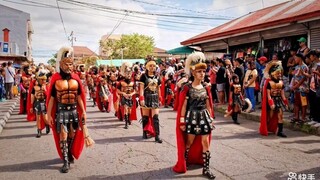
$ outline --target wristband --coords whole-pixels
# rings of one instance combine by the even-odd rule
[[[180,126],[185,125],[187,124],[183,122],[182,124],[180,121]]]
[[[140,96],[139,99],[140,101],[144,101],[144,96]]]
[[[285,99],[283,101],[285,105],[288,105],[288,101],[289,100]]]
[[[185,118],[186,117],[182,116],[180,118],[180,123],[185,123]]]
[[[86,119],[82,118],[82,125],[85,125],[85,120]]]
[[[273,99],[269,99],[268,102],[269,106],[273,106],[274,104],[274,103]]]

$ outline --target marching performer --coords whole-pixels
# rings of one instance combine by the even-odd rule
[[[260,125],[260,134],[266,136],[268,135],[268,132],[272,132],[276,133],[280,137],[287,137],[283,132],[283,110],[288,109],[288,101],[285,96],[284,89],[284,84],[282,80],[282,75],[283,71],[280,60],[279,61],[271,62],[266,65],[264,72],[264,76],[266,79],[264,86],[263,92],[262,107]]]
[[[132,119],[132,115],[136,116],[136,111],[135,106],[136,108],[135,95],[135,89],[134,82],[132,78],[132,63],[128,62],[124,62],[121,67],[120,70],[121,75],[123,76],[123,80],[120,81],[118,87],[118,93],[120,96],[120,104],[121,112],[122,116],[125,121],[125,129],[128,129],[128,125],[131,125],[131,120],[135,120],[136,119]]]
[[[180,100],[182,101],[177,111],[176,128],[178,159],[176,164],[173,169],[176,172],[181,173],[185,173],[189,164],[203,164],[203,169],[202,174],[210,179],[214,179],[215,175],[210,171],[209,166],[211,155],[210,150],[211,132],[214,128],[213,123],[213,116],[214,118],[210,86],[204,87],[203,82],[207,67],[205,63],[205,55],[201,52],[196,52],[189,55],[186,60],[185,71],[191,78],[192,82],[185,85],[180,93]]]
[[[30,113],[35,113],[35,117],[37,126],[37,138],[40,138],[42,134],[42,128],[43,130],[47,121],[46,99],[46,81],[47,79],[46,72],[42,70],[40,70],[36,76],[36,79],[30,86]],[[50,131],[50,130],[47,124],[46,129],[46,130],[47,135]]]
[[[96,100],[98,107],[101,112],[105,112],[105,110],[108,114],[111,110],[111,106],[112,96],[110,91],[109,88],[105,75],[103,75],[99,77],[99,82],[97,86],[97,91]]]
[[[24,64],[22,67],[23,73],[21,79],[20,87],[21,91],[20,104],[20,109],[19,114],[26,114],[27,112],[27,100],[30,83],[32,79],[31,77],[32,75],[32,70],[29,65],[30,64]]]
[[[159,108],[162,97],[161,95],[160,86],[161,82],[159,77],[156,74],[156,63],[152,58],[148,58],[146,64],[145,63],[146,70],[144,74],[140,77],[140,89],[139,87],[140,92],[139,101],[140,99],[140,104],[142,111],[143,138],[146,139],[148,138],[148,133],[155,136],[155,142],[160,143],[162,143],[162,139],[160,137],[159,113]]]
[[[67,173],[70,167],[70,163],[74,163],[74,158],[78,159],[81,154],[84,143],[87,147],[93,145],[94,141],[90,138],[86,124],[86,103],[85,94],[79,76],[73,73],[72,72],[74,60],[71,56],[74,50],[70,47],[62,47],[59,51],[57,57],[57,73],[54,74],[51,79],[47,97],[48,121],[52,128],[56,146],[58,153],[63,161],[63,165],[61,169],[61,173]]]
[[[112,67],[111,66],[109,75],[107,76],[110,92],[111,90],[112,95],[113,105],[115,112],[114,116],[118,117],[119,107],[119,95],[117,91],[117,87],[118,73],[117,69],[114,67]]]
[[[240,124],[238,121],[238,114],[240,114],[242,109],[246,108],[247,109],[243,111],[249,112],[251,110],[252,106],[252,105],[249,99],[248,98],[244,99],[242,93],[242,87],[240,83],[238,75],[234,74],[233,74],[232,78],[232,82],[230,85],[229,102],[228,109],[225,114],[224,117],[232,116],[232,121],[233,119],[234,124]]]
[[[88,74],[87,79],[88,88],[90,97],[90,99],[94,100],[93,101],[93,107],[95,107],[96,103],[96,85],[97,81],[96,83],[98,76],[98,68],[96,66],[92,66],[90,70],[90,74]]]

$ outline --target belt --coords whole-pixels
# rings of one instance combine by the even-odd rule
[[[64,104],[58,103],[58,110],[74,110],[78,107],[77,106],[76,104]]]

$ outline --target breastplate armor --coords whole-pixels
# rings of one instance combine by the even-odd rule
[[[156,76],[152,77],[154,78],[148,78],[147,76],[147,80],[146,85],[147,89],[153,92],[157,92],[158,88],[158,80]]]
[[[24,88],[29,88],[30,83],[31,79],[31,77],[22,77],[22,84]]]
[[[272,96],[281,96],[281,92],[283,88],[283,83],[284,82],[280,81],[277,83],[273,81],[271,81],[269,82],[271,87],[270,94]]]
[[[44,100],[46,98],[44,88],[45,90],[45,86],[43,85],[41,86],[34,86],[35,94],[34,94],[36,99],[39,100]]]
[[[241,85],[239,84],[235,84],[233,85],[234,89],[234,94],[240,94],[241,92]]]
[[[123,92],[127,94],[129,94],[133,92],[134,92],[134,82],[127,83],[123,81],[121,82],[122,92]]]
[[[190,86],[190,88],[188,94],[188,99],[189,109],[192,110],[196,110],[194,109],[201,110],[206,108],[206,100],[208,97],[207,92],[205,88],[197,89],[194,88]]]
[[[68,80],[60,80],[56,81],[55,86],[55,87],[57,91],[57,100],[59,103],[66,104],[73,104],[77,102],[77,93],[79,86],[78,82],[76,80],[72,79]]]

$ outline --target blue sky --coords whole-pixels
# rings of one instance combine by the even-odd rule
[[[232,19],[256,10],[283,2],[288,0],[186,0],[93,0],[89,1],[81,0],[76,1],[97,4],[101,6],[142,12],[184,16],[204,16],[212,18],[226,18],[223,20],[184,18],[179,18],[156,16],[143,15],[134,13],[130,13],[126,16],[122,13],[111,11],[101,11],[63,2],[64,0],[58,0],[61,10],[61,14],[65,25],[66,33],[61,22],[57,5],[56,0],[0,0],[1,4],[30,13],[34,29],[33,40],[32,44],[33,48],[33,54],[35,62],[45,62],[62,46],[70,44],[66,36],[73,31],[77,40],[73,45],[86,46],[98,53],[99,44],[99,40],[102,36],[111,32],[119,21],[121,21],[120,25],[114,30],[113,34],[125,34],[138,33],[153,36],[157,47],[168,50],[180,46],[180,42],[227,22]]]

